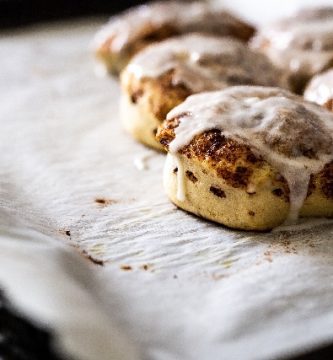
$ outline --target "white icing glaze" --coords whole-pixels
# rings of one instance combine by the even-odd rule
[[[138,78],[148,77],[149,78],[156,78],[170,70],[174,70],[172,79],[173,85],[184,84],[194,92],[199,92],[220,89],[231,85],[248,84],[253,84],[269,86],[286,86],[285,78],[270,62],[264,55],[252,51],[240,41],[227,37],[221,38],[200,34],[191,34],[163,41],[163,42],[153,45],[143,50],[132,59],[127,68],[128,72],[133,74]]]
[[[285,50],[290,48],[302,50],[311,50],[318,51],[333,50],[333,18],[328,19],[317,19],[313,21],[301,22],[293,22],[286,26],[278,24],[277,28],[267,28],[262,30],[265,31],[265,37],[269,38],[272,46],[280,50]]]
[[[333,8],[320,8],[304,10],[293,16],[263,27],[258,34],[253,40],[251,45],[255,48],[262,48],[265,53],[278,65],[289,69],[293,72],[300,72],[314,74],[326,68],[333,59]]]
[[[304,94],[305,99],[315,102],[321,105],[325,104],[329,99],[333,99],[333,70],[330,70],[322,74],[315,76],[310,82]]]
[[[166,25],[170,25],[178,33],[186,33],[196,31],[208,32],[223,35],[230,35],[234,27],[238,24],[238,20],[231,15],[222,11],[218,11],[210,4],[198,1],[192,2],[191,3],[178,1],[161,1],[136,7],[118,16],[112,17],[108,23],[96,34],[94,41],[95,46],[98,47],[111,39],[110,50],[113,52],[118,52],[122,50],[127,46],[144,37],[150,34],[152,30],[160,28]]]
[[[275,168],[284,177],[288,184],[290,192],[290,211],[286,223],[292,223],[297,220],[299,211],[306,197],[311,174],[315,174],[322,170],[325,165],[333,159],[333,114],[312,103],[305,102],[301,98],[281,89],[275,88],[236,86],[222,91],[198,94],[188,97],[186,101],[175,108],[168,114],[167,119],[180,118],[180,124],[175,130],[175,139],[170,143],[169,148],[170,153],[175,155],[197,135],[211,129],[220,129],[226,137],[230,137],[249,146],[256,155],[260,156]],[[310,151],[311,157],[304,156],[305,150]]]

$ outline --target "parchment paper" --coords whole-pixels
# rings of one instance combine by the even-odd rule
[[[1,55],[0,62],[0,183],[1,227],[15,239],[15,229],[20,223],[20,238],[31,232],[71,247],[71,252],[83,251],[94,260],[93,271],[102,284],[103,307],[138,349],[143,359],[272,359],[301,351],[333,340],[333,226],[328,224],[290,233],[253,233],[234,231],[198,218],[179,210],[168,201],[161,185],[164,155],[155,153],[138,144],[122,131],[118,116],[119,87],[113,79],[96,77],[88,43],[100,23],[82,21],[56,24],[3,33],[0,42]],[[14,281],[6,284],[11,295],[20,284]],[[145,156],[147,169],[141,171],[135,166]],[[85,289],[94,296],[95,289],[86,282]],[[43,272],[43,266],[36,260],[36,266]],[[30,315],[38,321],[38,311]],[[20,305],[14,294],[11,299]],[[61,280],[56,286],[61,289]],[[1,239],[0,248],[5,246]]]

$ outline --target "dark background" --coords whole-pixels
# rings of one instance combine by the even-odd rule
[[[146,1],[124,0],[115,1],[95,0],[29,0],[0,0],[0,29],[5,29],[18,27],[45,21],[55,21],[61,19],[77,18],[87,16],[108,16],[118,12],[136,4],[144,3]],[[323,346],[296,357],[288,358],[288,360],[333,360],[333,343]]]
[[[44,21],[53,21],[58,19],[100,15],[109,15],[120,11],[130,6],[144,2],[145,1],[125,0],[114,1],[98,0],[13,0],[0,0],[0,28],[8,28],[25,25],[32,23]]]

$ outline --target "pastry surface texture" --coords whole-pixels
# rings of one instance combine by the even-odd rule
[[[225,10],[217,9],[206,3],[197,1],[193,2],[167,1],[161,1],[146,4],[130,9],[119,15],[112,17],[109,21],[96,35],[94,41],[94,46],[97,57],[104,63],[110,72],[116,74],[120,72],[134,55],[148,45],[155,43],[167,38],[178,35],[198,31],[202,33],[213,34],[220,36],[231,36],[247,42],[254,32],[254,28],[250,25],[237,18]]]
[[[333,66],[333,7],[303,9],[292,17],[285,18],[274,23],[264,26],[251,41],[252,48],[259,50],[266,54],[276,65],[290,72],[293,87],[296,92],[301,93],[309,79],[313,76]]]
[[[155,138],[156,130],[171,109],[186,99],[189,95],[205,91],[219,90],[234,85],[248,85],[279,86],[287,88],[288,84],[286,76],[278,69],[262,54],[252,51],[240,41],[227,37],[221,38],[199,34],[191,34],[163,41],[145,49],[133,58],[121,75],[122,95],[122,120],[126,129],[139,141],[154,148],[161,149],[160,145]]]
[[[288,91],[277,88],[235,86],[224,90],[194,95],[171,111],[157,134],[159,140],[169,152],[164,173],[164,186],[171,201],[181,208],[206,218],[234,228],[249,230],[267,230],[283,224],[290,224],[296,222],[299,216],[308,217],[333,217],[333,114],[317,105],[306,101]]]

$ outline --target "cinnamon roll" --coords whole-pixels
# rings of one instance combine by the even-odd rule
[[[312,78],[305,90],[304,97],[307,100],[315,102],[327,108],[328,110],[333,111],[333,68],[321,74],[319,74]]]
[[[207,3],[197,1],[193,2],[169,1],[162,1],[145,4],[131,9],[117,16],[112,17],[108,23],[96,34],[94,41],[95,52],[97,56],[106,66],[109,72],[117,74],[121,71],[132,57],[139,51],[148,45],[176,35],[193,32],[200,32],[224,36],[232,36],[242,40],[246,41],[254,34],[254,28],[250,25],[237,18],[228,12],[220,9],[216,9]]]
[[[259,49],[264,53],[278,66],[290,72],[292,82],[294,91],[301,94],[309,78],[333,66],[333,7],[322,7],[303,10],[291,17],[286,18],[264,27],[258,32],[251,42],[251,46],[255,49]]]
[[[229,86],[242,84],[289,87],[285,75],[279,70],[262,54],[254,52],[241,42],[235,39],[226,37],[222,38],[200,34],[188,34],[161,42],[145,49],[133,58],[121,75],[122,96],[121,107],[121,115],[124,126],[137,140],[153,148],[161,149],[161,145],[157,142],[155,135],[158,127],[171,109],[183,101],[190,95],[205,91],[218,90]]]
[[[190,212],[233,228],[249,230],[269,230],[279,225],[296,222],[298,216],[307,217],[333,217],[333,114],[325,109],[285,90],[274,88],[236,86],[220,91],[203,93],[190,96],[181,104],[172,110],[158,132],[157,137],[168,153],[164,174],[164,185],[169,198],[179,207]]]

